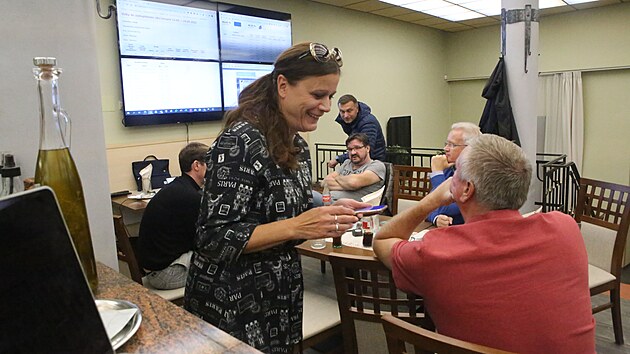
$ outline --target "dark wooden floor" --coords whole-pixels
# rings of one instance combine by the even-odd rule
[[[626,344],[620,346],[615,344],[610,311],[605,311],[595,314],[596,324],[596,349],[598,354],[630,354],[630,300],[622,299],[622,310],[624,337]],[[332,277],[332,271],[328,263],[326,274],[320,273],[320,261],[309,257],[302,257],[302,261],[305,287],[312,291],[331,298],[336,299],[334,284]],[[309,349],[304,352],[308,354],[316,354],[333,351],[336,347],[341,345],[341,338],[334,340],[330,343],[323,343],[323,345],[316,348],[322,350]],[[624,269],[624,277],[621,279],[626,282],[630,282],[630,265]],[[599,303],[605,301],[605,295],[592,297],[593,304]],[[372,354],[370,353],[359,353],[362,354]]]

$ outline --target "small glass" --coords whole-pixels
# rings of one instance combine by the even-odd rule
[[[373,222],[374,220],[372,216],[367,216],[363,218],[362,219],[363,238],[362,243],[364,247],[370,247],[372,246],[373,236]]]
[[[339,237],[333,237],[333,243],[332,247],[335,248],[341,248],[342,246],[342,241],[341,236],[337,236]]]
[[[372,231],[375,235],[377,233],[380,228],[380,223],[379,214],[376,214],[371,216],[371,225]]]
[[[321,238],[323,239],[313,239],[311,242],[311,248],[316,249],[323,249],[327,246],[326,245],[325,239]]]
[[[368,228],[369,229],[364,230],[363,234],[363,238],[362,243],[364,247],[372,247],[373,238],[373,234],[372,230]]]

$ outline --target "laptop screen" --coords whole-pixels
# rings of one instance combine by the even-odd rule
[[[2,284],[0,295],[0,353],[30,353],[53,352],[76,353],[114,353],[75,251],[52,189],[41,187],[0,199],[0,277]]]

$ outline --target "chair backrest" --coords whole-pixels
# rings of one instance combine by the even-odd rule
[[[399,199],[418,201],[428,194],[431,190],[430,176],[431,170],[429,167],[423,167],[399,165],[394,165],[393,170],[393,194],[392,211],[394,215],[399,212],[398,203]]]
[[[414,325],[402,320],[389,315],[382,315],[382,324],[386,336],[389,354],[402,354],[408,352],[405,347],[405,343],[408,343],[414,347],[415,353],[435,353],[464,354],[476,353],[495,354],[508,354],[508,352],[460,340],[437,333]]]
[[[581,227],[581,231],[585,241],[589,259],[589,263],[609,272],[619,279],[621,272],[622,262],[630,221],[630,186],[611,183],[584,178],[581,178],[576,209],[575,219]]]
[[[142,285],[142,281],[143,273],[136,258],[134,251],[132,247],[126,227],[123,222],[122,216],[114,215],[113,218],[118,260],[127,263],[132,280]]]
[[[344,353],[358,353],[357,332],[355,325],[355,320],[374,323],[379,329],[381,315],[388,314],[406,319],[416,324],[429,328],[433,328],[432,322],[425,313],[423,299],[419,296],[402,292],[396,288],[391,272],[376,257],[343,254],[334,252],[329,255],[329,259],[332,266],[344,340]],[[385,349],[385,341],[384,334],[381,334],[382,345]],[[378,336],[370,332],[370,336],[373,340]]]
[[[385,188],[381,198],[380,205],[387,205],[388,209],[383,213],[386,215],[393,215],[392,206],[393,208],[393,164],[389,162],[384,162],[386,169],[386,174],[385,178],[384,183]]]

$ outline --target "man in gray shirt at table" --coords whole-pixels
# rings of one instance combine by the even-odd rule
[[[329,188],[333,201],[343,198],[348,198],[360,201],[363,196],[378,190],[383,186],[386,170],[384,163],[370,158],[370,142],[368,136],[362,133],[357,133],[349,136],[346,141],[346,145],[349,158],[343,162],[338,171],[330,173],[323,181]]]

